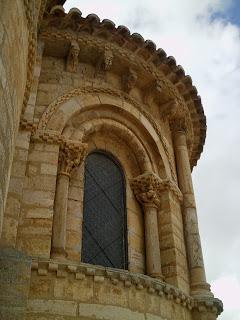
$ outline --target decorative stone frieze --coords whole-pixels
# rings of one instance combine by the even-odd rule
[[[79,46],[77,42],[73,40],[70,45],[69,51],[66,64],[66,70],[69,72],[77,72],[78,60],[80,50]]]

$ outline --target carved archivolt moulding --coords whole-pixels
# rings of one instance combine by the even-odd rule
[[[74,89],[67,93],[61,96],[51,103],[47,108],[39,122],[37,131],[44,132],[47,128],[48,123],[50,119],[57,110],[63,103],[76,96],[80,96],[84,94],[106,94],[112,96],[120,97],[133,105],[138,110],[142,113],[151,124],[154,129],[159,137],[159,139],[164,149],[164,151],[168,160],[171,172],[172,177],[176,182],[176,176],[172,159],[170,155],[170,151],[165,138],[160,127],[154,119],[152,115],[147,111],[143,104],[140,103],[131,97],[126,93],[120,91],[111,87],[104,88],[100,87],[84,87],[80,88]]]

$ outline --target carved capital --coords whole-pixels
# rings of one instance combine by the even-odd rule
[[[187,126],[186,119],[183,117],[178,117],[171,119],[169,122],[172,133],[181,132],[187,133]]]
[[[66,70],[69,72],[76,72],[77,70],[78,62],[78,58],[80,50],[78,43],[74,40],[70,42],[71,43],[67,59]]]
[[[136,197],[139,202],[144,206],[146,207],[146,206],[159,208],[160,206],[160,200],[159,195],[156,191],[152,190],[149,190],[149,191],[141,193],[136,194]]]
[[[147,172],[131,180],[130,183],[132,189],[138,201],[145,206],[153,206],[158,208],[160,205],[160,196],[159,192],[161,183],[161,179],[155,174],[150,172]]]
[[[123,90],[128,93],[135,87],[137,80],[138,77],[136,71],[132,70],[134,69],[129,69],[122,77],[122,82]]]
[[[86,154],[86,151],[87,145],[83,143],[79,143],[71,141],[67,141],[61,145],[59,160],[60,162],[60,167],[59,174],[70,176],[71,172],[73,169],[81,164]]]
[[[181,202],[183,201],[183,197],[182,193],[178,187],[175,182],[169,179],[165,179],[163,180],[162,180],[160,185],[159,190],[164,192],[165,191],[172,192],[173,195]]]

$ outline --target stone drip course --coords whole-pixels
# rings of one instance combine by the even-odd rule
[[[105,281],[110,281],[114,287],[122,284],[127,288],[133,287],[137,290],[144,290],[151,295],[153,294],[166,299],[171,300],[175,303],[181,305],[189,310],[196,309],[201,312],[205,312],[206,310],[220,314],[222,311],[222,303],[219,299],[206,297],[203,296],[199,298],[195,299],[193,297],[189,296],[174,286],[172,286],[160,280],[152,278],[148,276],[118,269],[107,268],[99,266],[82,263],[78,264],[58,262],[56,260],[34,259],[33,258],[31,266],[32,272],[36,271],[38,276],[46,276],[50,273],[54,273],[57,278],[66,278],[73,275],[76,281],[82,281],[87,278],[91,278],[95,282],[104,284]]]

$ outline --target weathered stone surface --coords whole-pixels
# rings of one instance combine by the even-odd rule
[[[27,304],[31,273],[31,259],[20,252],[12,248],[0,247],[0,282],[1,286],[0,295],[0,318],[8,320],[9,319],[23,319],[25,312]]]
[[[1,243],[13,247],[32,257],[32,270],[30,275],[30,259],[13,249],[0,249],[0,319],[22,319],[27,305],[26,319],[41,320],[105,319],[176,320],[215,319],[222,310],[221,303],[213,297],[206,282],[197,222],[197,216],[191,178],[191,170],[198,160],[205,137],[205,118],[199,97],[190,77],[162,49],[156,50],[155,44],[137,34],[132,34],[123,26],[116,27],[109,19],[101,21],[93,14],[84,19],[78,9],[71,9],[67,15],[61,6],[65,0],[14,1],[9,11],[6,1],[0,0],[0,104],[2,108],[0,127],[0,226]],[[84,192],[85,157],[96,150],[107,153],[121,167],[124,178],[124,193],[126,217],[126,249],[127,271],[81,264]],[[48,11],[44,15],[45,5]]]

